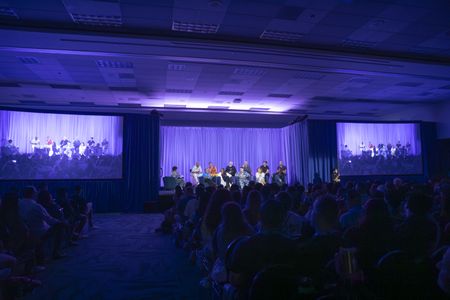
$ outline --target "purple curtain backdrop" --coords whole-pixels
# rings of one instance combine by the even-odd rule
[[[42,143],[46,143],[47,135],[58,144],[65,135],[71,142],[75,138],[79,138],[81,142],[86,142],[92,136],[96,142],[100,143],[105,137],[109,142],[109,153],[113,155],[118,155],[122,153],[123,141],[123,117],[114,116],[82,115],[63,114],[24,112],[0,110],[0,140],[3,145],[7,139],[12,139],[15,145],[19,147],[19,153],[30,153],[32,150],[30,142],[36,135]]]
[[[281,159],[284,163],[286,159],[283,149],[284,145],[281,133],[281,129],[265,128],[261,129],[257,128],[226,128],[204,127],[183,127],[161,126],[160,158],[164,176],[170,176],[171,168],[176,165],[180,174],[184,176],[186,181],[191,181],[189,170],[193,167],[196,161],[199,161],[204,172],[209,161],[214,163],[219,170],[227,165],[230,160],[234,162],[235,166],[241,166],[244,160],[248,160],[254,176],[257,168],[261,165],[263,160],[267,160],[272,174],[276,171],[276,167]]]
[[[417,155],[421,155],[420,128],[419,124],[407,123],[409,124],[395,123],[336,123],[337,133],[338,157],[346,144],[354,155],[360,154],[359,146],[363,141],[367,148],[370,142],[375,145],[382,144],[386,145],[390,142],[394,147],[399,140],[402,145],[411,144],[411,154]]]

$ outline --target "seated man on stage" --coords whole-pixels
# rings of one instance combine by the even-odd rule
[[[34,138],[35,139],[33,139],[30,141],[31,145],[33,154],[34,153],[36,148],[39,149],[40,145],[40,141],[36,135]]]
[[[79,153],[79,149],[81,145],[81,143],[79,139],[78,138],[74,138],[73,145],[74,151],[75,153]]]
[[[231,186],[230,185],[234,183],[234,176],[236,175],[237,171],[235,166],[234,166],[232,161],[231,160],[225,169],[226,177],[226,186],[227,188]]]
[[[191,173],[194,183],[193,181],[194,186],[199,184],[199,178],[202,174],[203,172],[199,162],[197,161],[193,167],[192,166]]]
[[[105,138],[104,138],[101,144],[103,150],[103,154],[106,154],[108,150],[109,143],[107,139]]]
[[[265,174],[265,183],[269,183],[270,174],[270,170],[268,164],[268,162],[267,161],[263,161],[263,163],[260,167],[261,171]]]
[[[284,165],[282,161],[280,161],[279,164],[278,168],[277,166],[277,171],[274,176],[273,179],[276,184],[280,186],[284,185],[286,182],[286,177],[287,169],[285,165]]]
[[[62,148],[66,146],[69,142],[68,138],[64,136],[62,140],[60,142],[60,147]]]
[[[87,143],[89,147],[93,147],[97,144],[96,143],[94,139],[94,137],[91,137],[89,141]]]
[[[248,161],[244,161],[244,164],[243,162],[242,168],[244,168],[244,171],[248,173],[251,177],[252,174],[252,171],[249,165]]]
[[[237,175],[239,183],[240,188],[242,189],[249,184],[251,175],[243,168],[245,167],[241,167],[239,172]]]
[[[209,162],[208,164],[208,168],[206,169],[206,173],[207,177],[205,180],[206,184],[207,182],[209,186],[210,185],[214,184],[219,185],[220,183],[219,175],[218,175],[216,166],[214,166],[212,162]]]
[[[177,170],[178,169],[177,166],[173,166],[172,168],[171,177],[174,177],[176,179],[177,185],[183,188],[185,184],[184,179]]]

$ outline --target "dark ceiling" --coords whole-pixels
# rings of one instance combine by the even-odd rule
[[[159,109],[168,111],[197,110],[256,112],[260,117],[262,112],[280,112],[292,114],[309,114],[318,117],[373,119],[408,108],[444,102],[450,98],[450,1],[433,1],[279,0],[146,0],[98,1],[76,0],[0,1],[0,103],[15,106],[51,105],[104,109],[112,106],[125,109]]]
[[[0,22],[5,25],[65,29],[81,31],[112,32],[134,34],[183,37],[229,41],[239,41],[263,44],[275,44],[302,47],[328,49],[365,53],[450,60],[450,2],[446,0],[391,1],[343,0],[98,0],[11,0],[0,2]]]

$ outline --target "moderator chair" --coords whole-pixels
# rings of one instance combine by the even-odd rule
[[[166,177],[163,177],[164,190],[175,190],[175,189],[177,185],[177,181],[174,177],[168,176],[164,176]]]

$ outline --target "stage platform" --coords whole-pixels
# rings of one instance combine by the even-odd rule
[[[173,196],[175,192],[174,190],[169,191],[161,189],[160,190],[158,194],[158,199],[155,201],[144,202],[144,212],[147,213],[156,213],[163,212],[169,208],[173,206],[174,202],[173,201]]]

